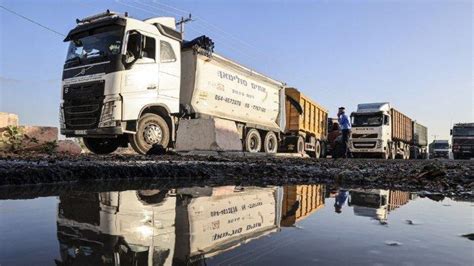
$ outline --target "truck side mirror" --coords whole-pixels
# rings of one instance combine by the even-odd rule
[[[389,125],[390,120],[389,117],[390,116],[384,115],[384,125]]]
[[[450,134],[452,137],[453,132],[452,128],[451,130],[450,128]]]
[[[143,36],[137,31],[130,31],[128,36],[126,54],[122,56],[122,61],[126,69],[130,69],[131,66],[140,58],[142,58],[143,40]]]

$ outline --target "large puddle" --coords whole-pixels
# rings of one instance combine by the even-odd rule
[[[189,264],[226,265],[230,264],[281,265],[474,265],[474,242],[461,235],[474,233],[473,203],[469,202],[459,202],[446,198],[440,201],[419,197],[416,193],[374,189],[330,190],[324,185],[292,185],[286,186],[251,187],[226,186],[216,187],[195,187],[160,190],[132,190],[117,192],[88,193],[83,191],[69,192],[65,195],[27,200],[0,200],[0,265],[176,265]]]

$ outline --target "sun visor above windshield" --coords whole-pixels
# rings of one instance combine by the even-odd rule
[[[94,23],[89,23],[81,25],[76,26],[75,28],[71,30],[63,41],[67,42],[71,40],[73,36],[78,34],[89,30],[107,26],[112,25],[126,26],[126,19],[118,17],[114,17],[114,18],[107,19]]]

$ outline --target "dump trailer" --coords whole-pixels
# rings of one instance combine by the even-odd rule
[[[427,127],[424,126],[414,121],[413,124],[413,142],[410,151],[410,158],[417,159],[427,159],[428,157],[428,132]]]
[[[62,100],[60,108],[60,132],[67,137],[82,137],[87,148],[95,153],[102,154],[111,153],[121,146],[126,148],[129,144],[136,152],[144,154],[157,144],[165,148],[174,147],[180,124],[195,119],[207,119],[222,120],[226,128],[220,132],[234,131],[241,149],[251,152],[264,151],[270,153],[275,153],[283,136],[285,116],[284,84],[214,53],[212,40],[204,36],[189,42],[184,41],[181,33],[175,29],[175,18],[161,17],[139,20],[120,14],[109,11],[77,20],[77,26],[68,33],[64,41],[69,43],[62,79]]]
[[[474,158],[474,123],[456,123],[451,131],[452,139],[452,150],[454,159],[463,159]]]
[[[305,95],[295,88],[286,87],[285,92],[286,97],[285,104],[286,123],[280,149],[281,151],[302,153],[306,153],[311,156],[317,158],[326,156],[326,152],[328,128],[328,110]]]
[[[353,155],[357,157],[370,156],[377,156],[385,159],[392,158],[410,159],[410,151],[413,141],[413,122],[410,118],[394,108],[391,108],[389,103],[384,103],[375,103],[359,104],[356,112],[351,113],[352,121],[352,133],[350,143],[350,149]]]
[[[181,118],[202,118],[211,117],[234,121],[239,137],[243,142],[244,149],[249,152],[259,152],[276,153],[283,128],[285,119],[283,106],[284,102],[284,84],[256,72],[215,53],[210,57],[203,49],[193,46],[182,50],[182,56],[180,102],[182,109]]]

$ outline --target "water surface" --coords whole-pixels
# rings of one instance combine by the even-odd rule
[[[450,199],[439,201],[418,197],[416,193],[376,189],[328,190],[325,185],[292,185],[288,186],[250,187],[231,186],[119,191],[94,193],[75,191],[55,197],[38,198],[30,200],[0,200],[0,265],[170,265],[197,264],[220,265],[399,265],[474,265],[474,242],[460,235],[474,232],[472,203],[454,201]]]

